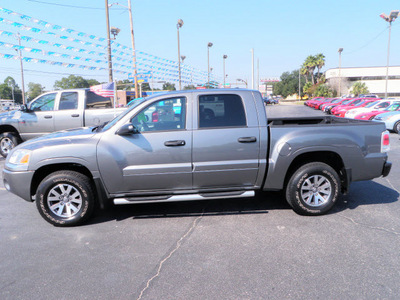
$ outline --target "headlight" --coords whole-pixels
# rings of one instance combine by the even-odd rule
[[[23,149],[19,149],[15,151],[14,151],[8,161],[10,164],[19,165],[28,165],[30,157],[32,151],[30,150]]]
[[[382,120],[382,117],[377,116],[373,118],[376,120]]]

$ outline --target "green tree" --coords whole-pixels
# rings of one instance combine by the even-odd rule
[[[313,84],[311,82],[307,82],[303,87],[303,91],[305,95],[306,94],[309,96],[307,97],[311,97],[313,93]]]
[[[0,99],[12,99],[12,88],[6,83],[2,83],[4,84],[0,84]]]
[[[149,83],[145,82],[143,83],[142,84],[142,91],[151,91],[151,88]]]
[[[66,89],[83,88],[87,88],[93,85],[99,84],[98,80],[92,79],[87,80],[80,76],[70,75],[70,76],[62,78],[61,80],[55,81],[54,87],[56,90],[61,89]]]
[[[365,83],[359,82],[355,82],[352,87],[352,89],[351,93],[357,96],[361,94],[368,94],[369,92],[368,88]]]
[[[333,97],[334,92],[333,91],[328,85],[324,84],[318,84],[315,88],[314,93],[313,91],[313,96],[318,97]]]
[[[175,84],[174,84],[167,82],[163,84],[162,89],[163,90],[173,91],[176,90]]]
[[[313,85],[315,84],[315,80],[314,71],[317,66],[317,60],[315,56],[311,55],[309,55],[306,59],[304,63],[303,62],[303,66],[305,69],[306,67],[310,76],[311,74],[311,80]]]
[[[41,84],[30,82],[28,85],[28,91],[27,93],[28,101],[33,99],[35,98],[44,92],[44,86],[41,85]]]
[[[196,88],[196,86],[191,84],[191,85],[184,86],[184,88],[182,89],[187,90],[195,90]]]
[[[280,82],[274,83],[270,83],[267,85],[273,85],[273,93],[276,95],[280,95],[284,97],[285,98],[289,96],[289,95],[298,94],[299,90],[299,70],[295,70],[290,73],[291,72],[285,72],[281,75],[280,80],[281,78]],[[301,77],[300,81],[302,87],[306,82],[305,78]]]

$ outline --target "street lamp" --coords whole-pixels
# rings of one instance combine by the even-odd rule
[[[184,24],[182,19],[178,19],[177,26],[177,32],[178,50],[178,61],[179,79],[179,90],[181,90],[181,69],[180,62],[181,58],[180,53],[180,43],[179,30],[183,25]]]
[[[389,60],[390,48],[391,27],[391,23],[397,18],[399,14],[399,10],[395,10],[391,11],[389,16],[383,13],[379,16],[389,23],[389,35],[388,44],[387,57],[386,76],[385,94],[385,98],[387,98],[388,79]]]
[[[341,53],[343,52],[343,48],[339,48],[338,50],[339,56],[339,95],[337,96],[341,97]]]
[[[242,79],[237,79],[237,81],[245,83],[246,87],[246,90],[248,88],[248,84],[247,81],[246,81]]]
[[[121,30],[120,29],[115,27],[111,27],[110,31],[113,36],[113,40],[115,40],[117,35],[118,35]]]
[[[207,46],[208,58],[208,74],[207,87],[209,88],[210,77],[210,73],[209,58],[209,50],[211,46],[212,48],[213,44],[214,43],[209,42]]]
[[[224,75],[223,88],[225,88],[225,76],[226,78],[225,73],[225,61],[228,56],[227,55],[223,55],[223,73]]]

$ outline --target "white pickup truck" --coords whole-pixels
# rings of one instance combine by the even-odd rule
[[[92,92],[88,89],[72,89],[70,90],[64,90],[48,92],[39,96],[17,111],[11,111],[6,113],[0,114],[0,153],[3,157],[7,156],[11,149],[22,142],[32,138],[56,131],[74,128],[92,126],[97,126],[109,121],[124,110],[124,108],[114,109],[111,99],[107,97],[103,97]]]

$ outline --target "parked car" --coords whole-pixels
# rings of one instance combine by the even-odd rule
[[[343,98],[338,102],[332,103],[326,106],[325,105],[324,112],[326,112],[324,113],[331,114],[331,110],[335,107],[339,105],[344,105],[349,103],[355,98]]]
[[[363,100],[363,98],[353,98],[352,100],[346,103],[343,103],[339,105],[337,105],[331,109],[331,114],[335,115],[339,110],[346,107],[353,106],[353,107],[359,103],[361,103]]]
[[[362,113],[358,115],[355,116],[355,119],[366,120],[370,120],[374,119],[377,115],[393,111],[397,111],[399,109],[398,104],[398,102],[395,102],[383,110],[377,111],[373,111]]]
[[[40,214],[47,222],[57,226],[70,226],[80,224],[91,216],[95,206],[106,208],[110,205],[174,201],[207,200],[252,197],[257,190],[272,191],[283,190],[287,201],[297,213],[307,215],[320,215],[329,211],[337,201],[340,193],[347,191],[352,181],[366,180],[390,174],[391,164],[388,160],[389,136],[383,123],[369,122],[342,119],[330,116],[301,118],[267,118],[261,94],[253,90],[235,89],[179,91],[149,97],[126,110],[106,125],[64,131],[29,140],[12,150],[6,160],[3,175],[4,186],[9,191],[30,202],[35,201]],[[144,120],[148,110],[152,112],[165,105],[170,106],[180,106],[179,112],[162,118]],[[221,106],[222,114],[214,113],[214,119],[203,114],[203,107],[212,99]]]
[[[338,103],[344,99],[341,98],[336,98],[331,101],[326,103],[322,103],[319,108],[320,110],[325,111],[325,108],[328,106]]]
[[[316,103],[313,107],[315,109],[321,109],[322,106],[326,104],[333,103],[334,103],[333,101],[340,99],[338,98],[326,98],[325,100],[320,103]]]
[[[27,140],[56,131],[79,127],[99,125],[111,120],[118,114],[125,110],[125,108],[120,108],[114,109],[112,101],[109,97],[103,97],[87,89],[70,89],[50,92],[40,95],[26,105],[22,105],[20,111],[11,111],[7,113],[0,114],[0,154],[5,158],[13,147]]]
[[[395,102],[392,104],[394,110],[380,114],[374,117],[372,121],[384,122],[386,126],[387,130],[393,131],[397,133],[400,133],[400,102]]]
[[[345,117],[346,112],[353,109],[363,107],[367,105],[367,104],[374,103],[377,101],[375,100],[369,99],[365,99],[361,101],[354,105],[349,105],[341,108],[336,111],[334,115],[338,117]]]
[[[348,118],[355,118],[355,116],[365,112],[376,111],[383,110],[389,106],[394,102],[390,100],[377,100],[368,104],[364,107],[358,108],[354,108],[346,112],[345,117]]]
[[[321,102],[326,98],[322,97],[315,97],[310,100],[305,101],[304,104],[308,106],[313,107],[311,106],[318,102]]]

